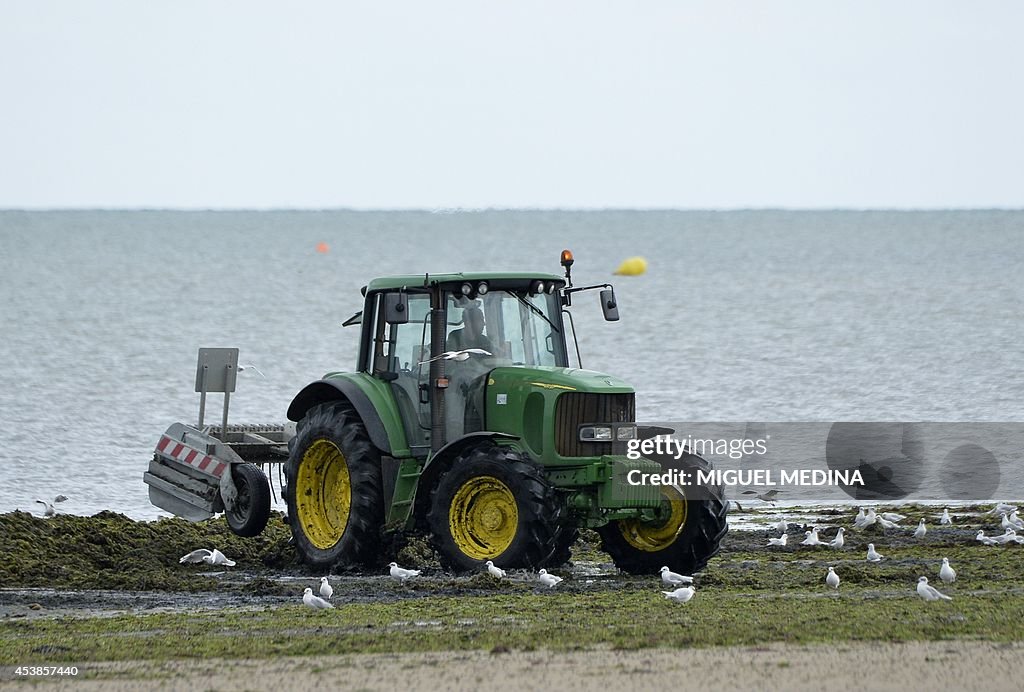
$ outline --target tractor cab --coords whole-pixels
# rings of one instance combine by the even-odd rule
[[[378,279],[368,286],[362,321],[363,333],[360,361],[363,371],[390,384],[411,450],[423,456],[462,436],[485,429],[484,396],[488,373],[498,367],[568,367],[567,344],[562,317],[562,293],[566,280],[549,274],[501,275],[455,274]]]

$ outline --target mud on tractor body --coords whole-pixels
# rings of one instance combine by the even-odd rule
[[[477,568],[489,559],[502,568],[552,566],[565,562],[581,527],[597,529],[605,549],[621,569],[636,573],[656,572],[663,565],[687,574],[698,570],[714,555],[727,528],[721,489],[629,485],[623,481],[630,470],[659,471],[657,462],[625,456],[627,442],[651,434],[636,425],[634,389],[614,376],[569,367],[566,326],[572,324],[569,308],[576,293],[598,288],[605,319],[619,319],[613,290],[609,285],[574,287],[571,282],[572,255],[566,251],[562,258],[565,276],[537,273],[464,273],[379,278],[365,286],[363,311],[345,323],[362,325],[358,360],[354,372],[333,372],[301,390],[286,413],[296,430],[287,442],[284,495],[295,544],[304,561],[327,568],[377,562],[383,535],[392,532],[427,532],[446,567],[461,570]],[[707,462],[693,455],[686,462],[693,468],[707,469]]]

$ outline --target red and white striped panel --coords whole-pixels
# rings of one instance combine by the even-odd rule
[[[177,441],[165,435],[161,437],[156,447],[156,451],[164,456],[169,457],[181,463],[186,464],[210,476],[220,478],[228,465],[194,448]]]

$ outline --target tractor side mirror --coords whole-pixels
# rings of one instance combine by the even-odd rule
[[[403,292],[389,293],[384,296],[384,306],[385,320],[391,324],[404,324],[409,322],[409,315],[407,295],[404,291]]]
[[[619,321],[619,316],[616,299],[613,289],[610,288],[600,291],[600,299],[605,321]]]

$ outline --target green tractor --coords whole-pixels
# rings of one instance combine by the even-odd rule
[[[645,458],[630,460],[624,453],[628,443],[645,433],[636,426],[634,389],[614,376],[569,367],[566,327],[574,294],[598,288],[605,319],[618,320],[614,291],[610,285],[573,287],[571,279],[572,254],[562,252],[565,277],[543,273],[464,273],[386,277],[373,280],[363,289],[364,309],[344,324],[362,326],[355,372],[333,372],[304,388],[289,405],[288,418],[297,423],[285,468],[288,518],[298,552],[309,565],[330,568],[377,562],[382,551],[382,537],[392,532],[426,532],[446,567],[457,570],[477,569],[489,560],[502,567],[532,568],[564,564],[581,527],[595,528],[617,566],[630,573],[651,573],[665,565],[684,574],[698,571],[716,551],[728,525],[721,489],[700,488],[700,496],[678,486],[631,486],[623,480],[629,471],[657,472],[661,466]],[[707,462],[695,456],[688,463],[706,469]]]

